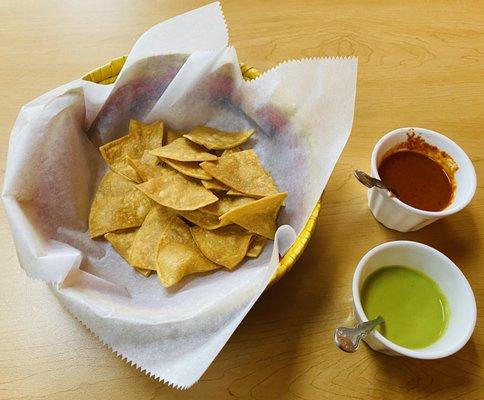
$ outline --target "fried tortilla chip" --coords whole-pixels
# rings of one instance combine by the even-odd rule
[[[144,150],[150,150],[161,146],[163,141],[163,123],[159,122],[149,125],[147,125],[135,120],[130,120],[130,133],[118,139],[105,144],[99,148],[100,152],[110,169],[131,180],[138,183],[139,179],[131,166],[127,164],[126,156],[137,159],[142,157]]]
[[[221,156],[221,157],[238,152],[242,151],[241,150],[239,147],[235,147],[233,148],[224,150]]]
[[[155,164],[147,164],[140,161],[142,160],[133,159],[127,156],[127,160],[129,164],[136,172],[140,179],[140,183],[145,182],[151,179],[161,176],[164,168],[159,166]]]
[[[152,179],[144,183],[137,185],[137,188],[159,204],[178,210],[185,211],[197,209],[217,201],[218,199],[213,193],[206,189],[200,184],[186,178],[181,174],[175,171],[162,168],[162,172],[160,176]]]
[[[90,210],[89,223],[90,237],[95,238],[109,232],[140,226],[154,202],[137,189],[135,184],[112,171],[108,171],[103,178],[98,188]]]
[[[199,162],[209,160],[216,160],[217,156],[207,152],[201,147],[188,140],[183,137],[177,139],[165,146],[154,149],[150,153],[158,157],[173,160],[187,162]]]
[[[191,234],[202,254],[210,260],[229,269],[233,269],[242,261],[246,254],[248,249],[252,234],[236,226],[230,226],[214,230],[206,230],[197,226],[190,228]]]
[[[216,216],[220,216],[224,214],[233,209],[248,203],[255,201],[255,199],[247,197],[222,197],[216,202],[202,208],[200,211],[211,214]]]
[[[156,263],[157,272],[159,279],[163,286],[168,287],[180,281],[184,276],[198,272],[204,272],[220,268],[220,266],[215,264],[203,256],[197,247],[191,235],[189,226],[176,216],[174,217],[166,228],[167,235],[160,240],[159,248],[157,252]]]
[[[129,250],[131,247],[137,232],[139,228],[132,228],[130,229],[125,229],[107,233],[104,235],[105,239],[109,241],[115,250],[130,264],[129,255]]]
[[[211,230],[219,228],[228,224],[228,222],[223,222],[219,220],[218,216],[211,214],[198,210],[191,211],[180,211],[177,213],[187,220],[196,225],[208,230]]]
[[[254,132],[253,129],[241,132],[225,132],[215,129],[207,127],[196,127],[191,131],[183,135],[186,138],[197,144],[201,145],[210,150],[223,150],[233,148],[247,141]]]
[[[250,197],[255,198],[255,199],[260,198],[260,196],[256,196],[245,193],[240,192],[234,189],[229,189],[226,193],[227,195],[232,196]]]
[[[266,196],[278,193],[278,189],[275,183],[269,174],[264,169],[257,155],[254,150],[247,150],[236,152],[219,158],[217,162],[203,162],[200,164],[202,168],[215,178],[236,191],[255,196]]]
[[[154,156],[155,155],[150,154],[149,150],[145,150],[143,153],[142,157],[138,160],[142,163],[148,165],[152,165],[154,166],[159,164],[159,160],[158,157]]]
[[[139,268],[151,270],[156,270],[156,254],[161,241],[169,241],[171,233],[169,230],[176,227],[173,220],[177,217],[173,211],[163,206],[156,204],[151,209],[140,228],[138,230],[131,246],[129,254],[129,259],[131,264]]]
[[[170,166],[174,169],[187,176],[203,180],[210,180],[213,178],[209,174],[202,169],[197,162],[185,162],[172,160],[165,158],[161,158],[163,162]]]
[[[240,206],[231,210],[219,217],[221,221],[226,222],[230,221],[231,222],[241,226],[251,232],[252,232],[273,240],[276,229],[276,220],[279,210],[282,205],[284,200],[287,196],[287,192],[282,193],[278,193]]]
[[[267,238],[258,235],[254,235],[251,240],[248,251],[247,250],[246,256],[252,258],[257,258],[261,253],[267,242]]]
[[[202,180],[201,182],[204,187],[209,190],[216,190],[225,191],[229,190],[229,187],[218,181],[214,179],[210,179],[212,180]]]
[[[165,145],[167,145],[174,141],[175,140],[182,137],[186,133],[184,132],[178,132],[170,130],[167,130],[166,141]]]

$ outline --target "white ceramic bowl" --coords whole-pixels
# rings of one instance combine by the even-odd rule
[[[415,231],[443,217],[454,214],[463,209],[472,199],[477,188],[476,174],[472,163],[464,151],[455,143],[445,136],[433,131],[421,128],[399,128],[388,133],[379,140],[373,150],[371,158],[371,175],[379,179],[378,166],[386,152],[397,144],[404,142],[407,138],[407,132],[412,129],[428,143],[436,146],[450,155],[459,166],[455,176],[457,187],[453,202],[445,209],[437,212],[420,210],[404,203],[384,190],[373,188],[368,190],[368,205],[375,218],[386,227],[402,232]]]
[[[395,241],[382,244],[369,251],[360,261],[357,266],[354,274],[352,286],[353,298],[356,319],[360,322],[368,320],[360,300],[360,290],[367,276],[381,267],[396,265],[407,266],[423,272],[432,278],[438,285],[447,298],[450,310],[450,317],[447,328],[442,337],[430,346],[419,349],[409,349],[398,345],[390,341],[378,332],[374,331],[364,339],[372,349],[391,355],[404,355],[410,357],[422,359],[435,359],[448,356],[458,351],[465,345],[472,335],[476,322],[476,304],[473,292],[466,278],[457,266],[443,254],[431,247],[417,242],[407,241]]]

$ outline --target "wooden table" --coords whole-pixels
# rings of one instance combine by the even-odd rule
[[[352,135],[326,189],[321,217],[309,246],[293,270],[279,283],[263,295],[198,384],[187,391],[177,391],[151,379],[117,358],[65,312],[42,282],[29,280],[20,269],[3,211],[0,220],[1,275],[0,292],[0,399],[329,399],[342,398],[365,399],[484,399],[484,195],[481,182],[472,204],[462,212],[414,233],[401,234],[384,228],[373,219],[366,206],[366,192],[352,177],[353,168],[369,169],[370,151],[379,137],[394,128],[411,125],[429,128],[446,134],[465,149],[476,166],[479,182],[484,181],[484,101],[484,6],[482,2],[387,2],[333,1],[259,1],[226,1],[223,5],[231,37],[240,59],[263,70],[288,59],[322,56],[359,56],[359,65],[356,109]],[[364,347],[354,355],[343,354],[332,345],[332,329],[344,322],[350,313],[351,279],[356,263],[365,252],[379,243],[397,239],[417,240],[435,247],[451,258],[469,279],[478,301],[478,323],[471,341],[456,355],[435,362],[383,356]],[[50,89],[71,80],[117,56],[127,53],[138,36],[155,23],[203,4],[198,1],[133,1],[125,0],[47,1],[5,0],[0,3],[0,84],[1,164],[3,173],[9,133],[21,105]]]

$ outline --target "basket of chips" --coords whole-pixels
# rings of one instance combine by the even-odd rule
[[[319,201],[316,205],[304,228],[299,235],[291,247],[280,260],[279,265],[272,277],[270,284],[277,282],[284,274],[288,272],[300,256],[306,247],[315,227],[320,210],[321,202]],[[82,77],[85,80],[100,84],[109,84],[114,83],[127,58],[126,55],[113,60],[99,68],[93,70]],[[256,78],[261,74],[258,70],[245,64],[241,63],[240,67],[242,75],[245,80],[251,80]],[[106,237],[114,247],[125,239],[107,234]],[[148,276],[151,272],[142,268],[138,268],[139,272]],[[257,247],[257,242],[253,242],[252,249],[254,248],[254,243]],[[122,255],[122,244],[119,249]],[[186,217],[191,218],[186,213]],[[177,167],[172,164],[171,167]],[[200,221],[196,222],[200,225]]]

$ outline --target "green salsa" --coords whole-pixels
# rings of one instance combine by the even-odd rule
[[[437,341],[445,331],[449,317],[450,312],[447,299],[438,286],[430,277],[419,271],[403,266],[387,266],[376,271],[369,275],[363,284],[360,294],[363,308],[368,319],[373,319],[381,315],[385,322],[377,328],[380,333],[392,342],[407,348],[414,349],[426,347]]]

